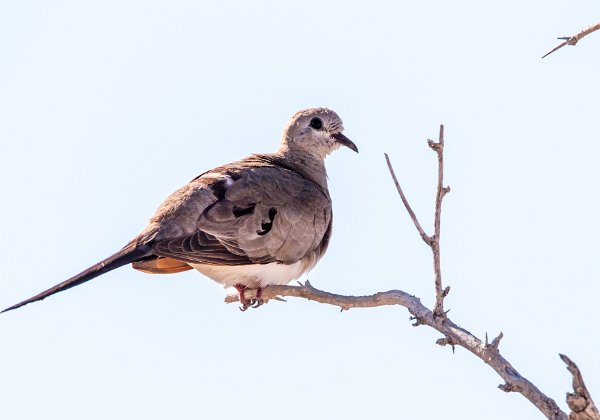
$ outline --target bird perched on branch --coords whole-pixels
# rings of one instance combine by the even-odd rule
[[[279,149],[272,154],[255,154],[241,160],[215,168],[202,174],[169,196],[158,209],[146,228],[119,251],[71,278],[1,312],[12,310],[81,284],[131,262],[134,269],[149,273],[168,274],[195,269],[226,287],[234,287],[238,290],[243,310],[261,304],[260,290],[268,285],[287,284],[315,266],[327,249],[331,233],[332,211],[324,160],[327,155],[341,146],[345,146],[358,153],[356,145],[342,134],[343,128],[342,121],[336,113],[326,108],[316,108],[300,111],[294,115],[285,128]],[[257,289],[257,298],[250,300],[243,295],[246,289]]]

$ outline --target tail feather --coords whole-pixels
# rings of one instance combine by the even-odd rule
[[[134,243],[130,243],[113,255],[94,265],[73,277],[46,290],[30,298],[3,310],[2,313],[16,309],[33,302],[42,300],[49,296],[76,286],[91,280],[100,275],[145,257],[152,255],[152,248],[146,245],[137,245]]]

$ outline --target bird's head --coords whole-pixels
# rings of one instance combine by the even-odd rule
[[[312,108],[297,112],[291,119],[284,131],[283,135],[281,148],[293,152],[307,153],[324,159],[328,154],[337,149],[341,146],[345,146],[358,153],[358,148],[352,141],[342,134],[343,126],[341,119],[334,111],[326,108]]]

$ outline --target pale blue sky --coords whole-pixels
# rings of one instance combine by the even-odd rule
[[[435,185],[435,157],[424,141],[437,135],[439,122],[446,124],[446,178],[453,190],[444,203],[442,252],[444,281],[453,288],[446,302],[453,320],[480,337],[505,332],[500,350],[522,373],[562,405],[571,380],[557,354],[563,351],[579,364],[596,401],[600,399],[598,238],[600,231],[598,194],[600,33],[541,61],[540,57],[557,43],[555,36],[568,35],[600,19],[597,2],[529,1],[318,2],[58,1],[0,0],[0,182],[4,241],[0,241],[0,306],[6,307],[67,278],[115,251],[141,230],[160,202],[173,190],[209,168],[257,152],[274,151],[288,117],[301,108],[328,105],[343,117],[347,135],[360,147],[360,155],[342,149],[327,160],[334,203],[334,235],[327,255],[308,277],[316,287],[349,295],[399,288],[433,303],[432,260],[401,204],[386,169],[383,153],[388,152],[413,207],[429,230]],[[313,418],[526,419],[542,417],[524,397],[496,390],[501,378],[465,350],[436,347],[437,333],[424,327],[413,328],[403,307],[340,312],[335,308],[293,298],[241,314],[235,305],[223,305],[223,289],[197,272],[151,277],[125,266],[87,284],[0,317],[0,418],[5,419],[300,419]]]

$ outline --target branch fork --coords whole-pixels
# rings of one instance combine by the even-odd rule
[[[434,315],[442,320],[447,318],[444,309],[444,299],[450,291],[449,287],[443,289],[441,272],[440,251],[441,217],[442,201],[446,194],[450,192],[450,186],[443,186],[444,160],[443,162],[444,142],[444,126],[440,125],[438,141],[428,139],[427,144],[437,154],[438,166],[438,178],[435,207],[434,216],[434,232],[431,236],[426,234],[410,205],[398,181],[388,155],[385,154],[387,165],[398,192],[405,207],[422,239],[432,250],[434,262],[435,288],[435,292],[436,300],[434,310]]]

